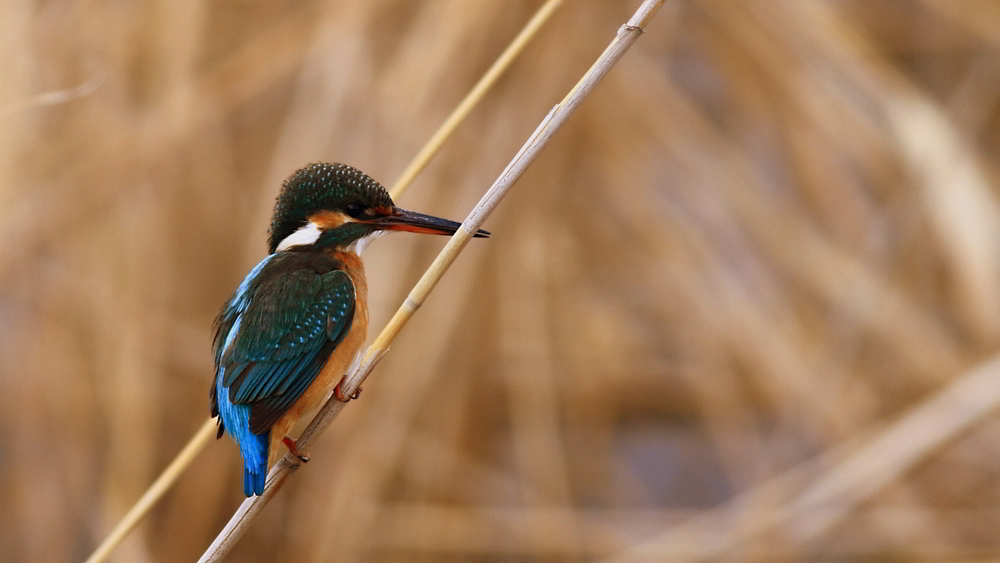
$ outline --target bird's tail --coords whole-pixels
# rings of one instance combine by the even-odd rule
[[[244,464],[245,468],[244,475],[244,491],[246,496],[261,495],[264,490],[267,474],[268,449],[269,441],[269,431],[262,434],[252,434],[253,439],[243,449]]]

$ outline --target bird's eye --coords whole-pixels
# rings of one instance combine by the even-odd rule
[[[355,218],[359,216],[364,211],[364,207],[357,203],[348,203],[345,207],[346,214],[350,216]]]

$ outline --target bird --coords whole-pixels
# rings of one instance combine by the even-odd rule
[[[268,238],[268,255],[252,268],[221,309],[215,321],[214,352],[214,380],[210,390],[211,416],[219,418],[217,439],[227,432],[238,445],[244,462],[244,492],[247,497],[263,494],[268,470],[275,462],[281,444],[305,461],[309,458],[288,435],[298,419],[318,409],[331,394],[343,402],[357,397],[344,396],[340,386],[350,366],[358,358],[368,330],[368,287],[361,255],[367,244],[379,235],[391,231],[454,235],[460,223],[398,208],[382,185],[356,168],[344,164],[314,163],[299,169],[284,182],[276,200]],[[491,233],[480,229],[472,236],[485,239]]]

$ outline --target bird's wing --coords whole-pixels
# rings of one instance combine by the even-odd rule
[[[262,282],[256,289],[245,310],[239,316],[235,335],[224,349],[220,350],[219,361],[223,387],[228,389],[230,403],[250,405],[250,431],[256,434],[265,433],[302,394],[315,378],[332,352],[348,333],[354,316],[355,300],[354,287],[346,272],[335,270],[321,274],[309,268],[292,271]]]

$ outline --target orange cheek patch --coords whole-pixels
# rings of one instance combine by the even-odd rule
[[[327,210],[323,210],[313,214],[308,217],[308,221],[316,224],[322,230],[329,230],[337,227],[351,220],[348,216],[342,213]]]

